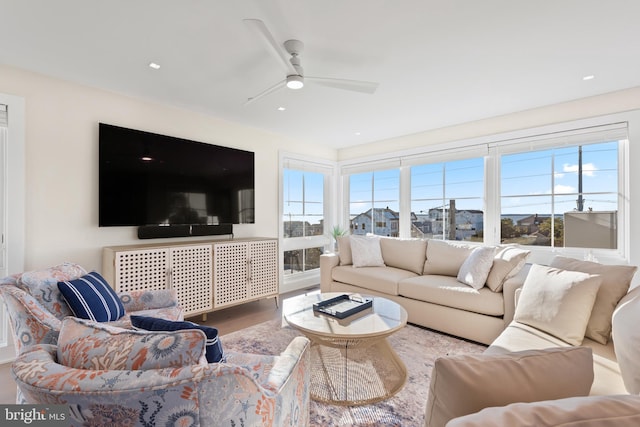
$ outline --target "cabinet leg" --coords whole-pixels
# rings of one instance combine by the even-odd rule
[[[202,321],[205,322],[207,321],[207,313],[203,313],[202,316]]]
[[[276,308],[279,308],[279,298],[277,295],[274,297],[275,299]]]

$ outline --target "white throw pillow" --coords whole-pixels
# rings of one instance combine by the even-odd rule
[[[495,247],[483,246],[474,249],[466,260],[462,265],[457,276],[457,280],[462,283],[466,284],[476,289],[484,287],[491,269],[494,261]]]
[[[351,235],[350,240],[352,256],[353,267],[374,267],[379,266],[384,267],[385,265],[381,251],[380,242],[380,238],[376,236],[367,237],[363,236]]]
[[[486,284],[493,292],[501,292],[505,281],[514,276],[523,268],[531,251],[512,246],[500,246],[495,256],[492,267],[487,278]]]
[[[581,345],[586,329],[602,278],[598,275],[592,275],[585,273],[565,270],[533,264],[523,285],[514,316],[514,320],[528,325],[548,333],[572,345]]]

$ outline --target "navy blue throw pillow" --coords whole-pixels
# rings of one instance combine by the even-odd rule
[[[152,331],[173,331],[185,329],[198,329],[203,331],[206,336],[206,358],[209,363],[216,363],[222,361],[224,356],[222,345],[218,336],[218,332],[217,328],[200,325],[187,321],[173,321],[145,316],[140,316],[132,315],[130,318],[133,327],[140,329]]]
[[[101,322],[105,322],[118,320],[126,313],[123,305],[116,293],[102,276],[95,272],[93,272],[74,280],[57,283],[58,287],[69,307],[76,317]]]

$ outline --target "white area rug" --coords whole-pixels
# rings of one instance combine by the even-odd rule
[[[311,426],[387,426],[420,427],[424,426],[424,415],[428,394],[428,388],[434,360],[439,356],[469,353],[480,353],[484,351],[484,346],[462,340],[419,327],[409,325],[388,338],[391,345],[405,363],[408,373],[408,379],[403,389],[392,398],[375,404],[350,407],[334,406],[311,401]],[[301,334],[289,327],[281,327],[280,322],[270,321],[221,337],[225,350],[229,350],[261,354],[278,354],[284,350],[293,337]]]

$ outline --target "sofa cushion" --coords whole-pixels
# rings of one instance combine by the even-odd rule
[[[399,294],[405,297],[459,309],[494,316],[502,316],[504,312],[503,293],[494,293],[485,287],[478,290],[461,283],[455,277],[436,275],[426,275],[405,279],[399,282],[398,290]]]
[[[616,395],[618,396],[605,396],[573,397],[561,399],[527,403],[514,403],[506,406],[486,408],[476,413],[457,418],[447,423],[445,427],[499,427],[508,426],[529,427],[553,427],[557,426],[584,427],[634,427],[640,425],[640,396]]]
[[[205,352],[205,333],[196,329],[167,332],[156,332],[128,330],[73,317],[68,317],[63,320],[58,341],[57,356],[61,365],[78,369],[97,370],[140,370],[170,368],[206,363]]]
[[[601,285],[598,291],[585,334],[587,337],[606,345],[611,333],[611,321],[612,315],[618,303],[628,291],[630,286],[631,281],[637,269],[637,266],[621,265],[605,265],[598,263],[558,256],[553,259],[551,265],[552,267],[592,274],[596,274],[601,275],[602,279]]]
[[[483,246],[481,247],[474,248],[469,256],[461,266],[457,276],[457,280],[462,283],[466,284],[476,289],[480,289],[485,285],[489,272],[492,267],[496,248],[488,246]]]
[[[95,272],[93,272],[74,280],[58,282],[58,287],[64,298],[76,317],[102,322],[114,321],[124,316],[125,312],[124,307],[118,296],[113,289],[101,275]]]
[[[17,286],[34,297],[40,304],[60,320],[67,316],[73,315],[62,294],[59,290],[57,284],[60,281],[72,280],[87,274],[86,270],[78,264],[67,262],[43,270],[29,271],[21,274],[16,283]]]
[[[514,320],[532,326],[563,340],[572,345],[580,345],[583,341],[586,328],[601,280],[600,276],[548,267],[533,264],[523,285],[514,316]]]
[[[634,394],[640,394],[640,329],[638,326],[640,322],[640,287],[636,287],[621,300],[613,315],[613,338],[620,368],[627,391]]]
[[[338,250],[338,254],[340,262],[340,265],[352,265],[352,256],[350,240],[350,236],[337,236]]]
[[[174,321],[162,319],[154,317],[132,315],[130,318],[132,326],[137,329],[152,331],[173,331],[189,329],[198,329],[204,332],[206,336],[206,358],[209,363],[218,363],[223,359],[224,355],[222,344],[218,336],[218,329],[213,327],[205,326],[188,321]]]
[[[443,426],[451,419],[477,412],[486,407],[501,406],[516,402],[529,402],[578,396],[586,396],[589,392],[593,378],[593,368],[591,350],[585,347],[571,347],[542,350],[534,350],[498,355],[477,355],[471,354],[436,358],[431,378],[425,423],[426,427]]]
[[[350,239],[353,267],[384,267],[385,265],[380,246],[380,238],[377,236],[363,236],[351,235]]]
[[[339,266],[332,269],[332,279],[337,282],[341,282],[366,289],[376,290],[375,291],[392,295],[398,295],[398,283],[402,280],[409,278],[416,277],[416,274],[406,270],[389,267],[370,267],[354,268],[351,266]]]
[[[403,239],[382,237],[380,243],[384,263],[388,266],[394,267],[411,271],[417,274],[422,274],[426,257],[426,253],[427,241],[416,239]]]
[[[486,282],[487,286],[494,292],[501,292],[505,281],[514,276],[520,271],[525,264],[530,252],[529,250],[525,250],[514,246],[501,246],[498,249]]]
[[[462,265],[471,253],[474,248],[474,246],[453,242],[433,239],[429,239],[427,243],[426,260],[424,265],[423,274],[430,274],[451,276],[456,277]]]

